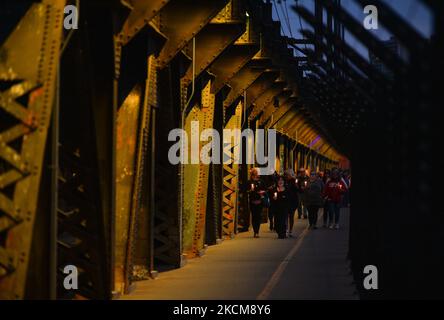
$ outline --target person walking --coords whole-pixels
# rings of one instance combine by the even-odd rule
[[[287,169],[284,174],[285,184],[286,188],[288,192],[288,204],[289,208],[288,213],[288,236],[292,238],[292,232],[294,224],[294,218],[295,212],[299,205],[298,186],[296,182],[294,171],[291,169]]]
[[[306,174],[306,172],[304,168],[300,168],[298,171],[299,173],[295,180],[296,182],[297,187],[298,191],[298,219],[304,218],[305,220],[307,217],[307,210],[306,206],[304,202],[304,191],[308,183],[308,178]]]
[[[269,184],[267,187],[268,196],[270,200],[270,206],[268,209],[268,213],[269,225],[270,231],[273,231],[275,227],[274,220],[275,202],[273,199],[273,193],[276,188],[277,184],[277,181],[279,177],[279,175],[276,171],[271,175],[270,179]]]
[[[329,217],[330,223],[329,228],[331,229],[336,228],[334,229],[339,229],[340,205],[342,198],[343,193],[346,191],[346,185],[342,180],[337,169],[333,169],[331,173],[331,177],[327,183],[324,188],[323,195],[328,202],[329,208]],[[332,223],[334,220],[334,225]]]
[[[350,175],[347,169],[342,172],[342,180],[346,187],[346,191],[345,191],[343,196],[342,203],[341,207],[349,207],[350,201]]]
[[[275,229],[278,235],[278,239],[282,239],[286,238],[286,223],[288,218],[289,202],[289,195],[287,187],[286,189],[285,181],[283,177],[279,177],[278,180],[277,185],[273,193],[273,197],[272,198],[274,202],[275,207],[274,211],[275,219]]]
[[[248,187],[249,205],[251,213],[252,218],[252,222],[254,234],[254,238],[259,238],[259,234],[263,208],[264,206],[263,200],[265,196],[266,190],[264,182],[260,178],[257,167],[250,170],[250,179],[248,182]]]
[[[329,201],[324,198],[323,215],[323,227],[326,228],[328,227],[330,213],[329,215]],[[325,189],[325,186],[330,179],[330,170],[326,169],[324,172],[322,179],[324,186]],[[332,222],[334,221],[330,221],[330,224],[334,223]]]
[[[317,229],[317,225],[318,213],[319,209],[323,206],[324,202],[322,194],[324,189],[324,185],[321,179],[315,172],[311,172],[308,184],[305,190],[305,200],[308,212],[309,229]]]

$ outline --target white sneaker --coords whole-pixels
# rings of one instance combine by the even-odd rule
[[[333,229],[334,228],[333,224],[330,224],[329,227],[329,229]]]
[[[339,229],[339,224],[335,224],[334,228],[337,229]]]

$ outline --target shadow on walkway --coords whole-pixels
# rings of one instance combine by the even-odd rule
[[[182,268],[160,273],[158,279],[136,282],[136,289],[128,295],[124,295],[120,299],[155,299],[166,300],[187,299],[191,300],[222,299],[226,300],[263,299],[358,299],[346,256],[348,248],[348,209],[343,209],[341,213],[342,224],[339,230],[323,229],[307,230],[307,220],[296,220],[292,238],[278,240],[276,234],[268,230],[268,225],[262,224],[260,238],[254,239],[251,232],[241,233],[232,240],[225,240],[222,244],[208,247],[205,256],[191,260]]]

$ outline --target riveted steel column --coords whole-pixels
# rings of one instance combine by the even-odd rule
[[[240,152],[241,137],[238,134],[228,141],[224,141],[223,154],[229,159],[228,163],[223,164],[224,175],[223,176],[223,233],[225,237],[232,238],[236,232],[236,220],[239,192],[239,167],[238,163]],[[229,120],[225,126],[225,129],[234,130],[238,130],[240,134],[242,115],[242,110],[243,106],[242,102],[239,102],[236,108],[235,113]],[[228,143],[229,149],[225,148],[225,143]]]
[[[12,83],[8,89],[0,93],[1,128],[9,128],[0,132],[0,159],[9,165],[0,168],[0,232],[6,232],[5,244],[0,246],[0,298],[9,299],[24,299],[31,245],[36,217],[38,195],[43,164],[44,153],[55,93],[55,83],[62,31],[64,0],[45,0],[40,3],[32,4],[22,19],[3,45],[1,49],[9,54],[0,62],[0,82]],[[26,107],[15,100],[25,95],[30,94]],[[23,142],[19,151],[15,150],[10,144],[19,139]],[[13,188],[13,192],[6,193],[5,187]],[[10,127],[8,120],[14,125]]]

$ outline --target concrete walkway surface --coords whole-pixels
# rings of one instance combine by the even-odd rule
[[[198,300],[210,300],[281,299],[358,299],[346,257],[348,245],[348,209],[341,209],[341,226],[339,230],[333,230],[320,227],[316,230],[307,230],[307,220],[296,219],[292,238],[278,239],[276,233],[269,231],[267,223],[261,226],[260,238],[254,239],[251,231],[239,234],[233,240],[225,240],[220,245],[209,246],[204,256],[191,260],[182,268],[160,273],[157,279],[136,282],[135,288],[130,294],[122,296],[121,299]],[[317,225],[322,226],[322,214]]]

